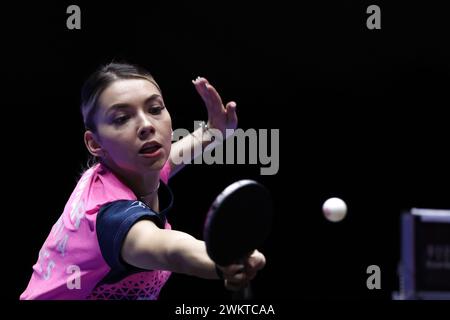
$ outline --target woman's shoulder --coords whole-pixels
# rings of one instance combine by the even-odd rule
[[[82,194],[82,197],[85,204],[87,214],[92,214],[97,212],[100,207],[107,203],[122,199],[133,200],[137,199],[132,191],[123,183],[117,178],[113,172],[103,165],[99,163],[85,172],[81,178],[77,187],[80,187],[79,194]]]
[[[108,203],[119,200],[137,200],[136,196],[133,191],[116,176],[111,170],[101,163],[98,163],[84,172],[80,179],[74,192],[74,194],[82,195],[86,209],[86,213],[91,214],[97,212],[100,207]],[[166,163],[160,173],[160,178],[167,186],[170,174],[170,167],[168,163]]]

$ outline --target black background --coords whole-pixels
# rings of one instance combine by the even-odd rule
[[[224,101],[236,100],[240,128],[280,129],[280,168],[276,176],[260,176],[260,165],[190,166],[170,181],[176,198],[175,207],[169,218],[173,227],[200,237],[206,211],[214,198],[225,186],[239,179],[250,178],[265,184],[273,194],[276,211],[272,235],[262,249],[267,257],[267,265],[254,282],[255,296],[261,299],[339,300],[368,299],[389,300],[393,291],[399,289],[396,271],[399,256],[399,216],[402,211],[412,207],[449,208],[448,106],[450,57],[448,13],[443,6],[423,1],[418,3],[402,2],[317,1],[311,4],[278,1],[271,4],[256,2],[213,1],[120,3],[62,2],[56,3],[17,4],[3,7],[3,16],[4,90],[4,180],[7,202],[12,204],[4,214],[7,218],[5,275],[3,298],[16,300],[27,284],[39,250],[51,227],[60,215],[87,158],[82,138],[83,128],[79,113],[80,89],[84,80],[98,65],[115,60],[124,60],[147,67],[161,86],[175,128],[193,128],[193,120],[206,120],[206,110],[190,80],[203,75],[217,88]],[[163,300],[229,299],[229,294],[218,281],[209,281],[174,274],[160,295]],[[346,200],[349,210],[346,220],[336,224],[323,219],[321,204],[332,195]],[[381,8],[382,30],[368,30],[366,7],[377,3]],[[382,290],[368,290],[366,268],[373,263],[381,267]],[[81,30],[68,30],[66,9],[71,3],[81,6]]]

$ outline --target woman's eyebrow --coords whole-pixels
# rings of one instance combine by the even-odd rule
[[[117,104],[113,104],[107,111],[106,114],[107,116],[112,113],[116,111],[116,110],[120,110],[127,109],[132,107],[133,106],[127,103],[115,103]],[[162,102],[162,98],[161,95],[157,94],[152,94],[151,96],[145,99],[144,104],[145,105],[155,100],[161,100]]]
[[[160,100],[162,103],[162,96],[158,94],[153,94],[144,101],[144,105],[155,100]]]

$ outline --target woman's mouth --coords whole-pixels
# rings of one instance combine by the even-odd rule
[[[147,143],[140,149],[139,154],[145,157],[146,157],[150,158],[159,156],[159,155],[161,152],[161,147],[162,147],[159,143],[151,142],[149,143]]]

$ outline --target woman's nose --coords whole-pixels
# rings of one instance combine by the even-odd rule
[[[147,139],[150,134],[154,134],[155,132],[155,128],[147,115],[141,115],[140,117],[141,119],[138,131],[138,135],[140,139]]]

